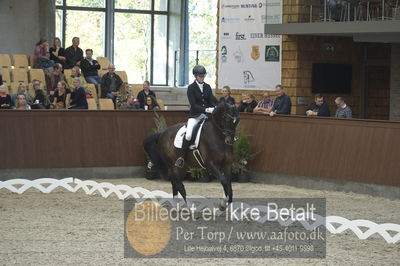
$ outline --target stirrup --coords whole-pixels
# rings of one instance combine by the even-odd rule
[[[184,158],[182,157],[180,157],[176,160],[175,165],[176,167],[183,168],[184,164]]]

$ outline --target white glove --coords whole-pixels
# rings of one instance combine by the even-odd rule
[[[213,113],[213,112],[215,108],[213,107],[208,107],[210,108],[206,108],[205,111],[207,113],[211,113],[209,114]]]

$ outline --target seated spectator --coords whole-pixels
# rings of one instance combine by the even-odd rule
[[[271,111],[274,104],[274,100],[271,99],[268,92],[264,92],[263,95],[263,99],[258,103],[256,108],[254,108],[254,113],[267,114],[269,114]]]
[[[0,85],[0,109],[11,109],[12,104],[11,102],[11,98],[9,94],[7,94],[8,88],[6,85]]]
[[[31,105],[33,101],[32,97],[27,93],[27,91],[26,86],[22,83],[20,83],[17,89],[17,93],[11,95],[12,108],[16,106],[16,100],[18,95],[23,95],[26,97],[24,97],[28,105]]]
[[[48,47],[49,45],[47,41],[48,40],[42,39],[36,44],[35,51],[35,61],[34,68],[49,68],[54,66],[55,62],[52,60],[50,60],[50,55]]]
[[[78,37],[74,37],[72,40],[72,45],[65,50],[66,63],[65,66],[66,69],[70,69],[74,67],[75,66],[80,66],[80,64],[83,59],[83,51],[82,49],[78,47],[80,43],[80,39]]]
[[[140,102],[132,95],[130,95],[127,100],[126,103],[120,105],[118,109],[123,110],[136,110],[140,109]]]
[[[24,94],[19,94],[16,98],[16,104],[14,108],[14,109],[19,110],[31,110],[31,108],[29,104],[28,104]]]
[[[88,105],[85,91],[81,85],[81,81],[77,76],[73,81],[72,91],[71,98],[71,104],[70,109],[88,109]]]
[[[148,81],[144,81],[143,86],[143,90],[142,90],[138,93],[137,98],[140,103],[140,108],[143,109],[144,109],[145,103],[146,105],[146,100],[147,96],[152,96],[155,98],[156,98],[156,94],[152,91],[150,89],[150,82]]]
[[[269,116],[274,116],[276,114],[283,114],[290,115],[291,111],[291,100],[289,96],[284,93],[283,86],[278,84],[275,88],[276,95],[278,96],[274,101],[274,105],[273,105],[272,110],[269,114],[271,115]]]
[[[57,37],[55,37],[53,43],[53,47],[51,47],[49,51],[50,53],[50,59],[54,61],[56,63],[58,63],[65,67],[66,61],[65,53],[65,49],[61,47],[61,40]]]
[[[76,77],[80,79],[81,81],[81,86],[84,87],[87,85],[85,78],[81,75],[81,71],[80,67],[76,66],[74,67],[73,67],[71,71],[71,75],[68,77],[66,77],[66,81],[69,88],[70,86],[70,89],[73,85],[73,81]]]
[[[146,102],[145,107],[144,105],[145,110],[160,110],[160,107],[157,101],[156,102],[156,98],[150,95],[148,97],[147,95]]]
[[[49,98],[41,86],[41,82],[38,80],[34,80],[33,83],[33,88],[35,92],[35,96],[33,100],[33,104],[31,106],[32,109],[49,109],[51,103]]]
[[[47,74],[46,77],[46,83],[47,91],[50,95],[54,94],[54,90],[55,90],[59,81],[65,81],[65,78],[63,73],[62,72],[63,68],[61,64],[60,63],[56,63],[54,66],[53,71]]]
[[[54,99],[52,103],[54,109],[68,109],[70,104],[71,96],[71,91],[67,86],[66,82],[64,81],[59,81],[57,87],[54,94]]]
[[[345,102],[345,100],[341,97],[337,97],[335,100],[335,102],[337,106],[337,108],[335,116],[337,118],[352,118],[352,112],[350,108]]]
[[[119,92],[119,89],[123,83],[121,78],[115,73],[115,66],[111,63],[108,67],[108,71],[107,73],[103,75],[101,82],[101,98],[111,98],[114,102]]]
[[[99,63],[95,60],[92,58],[93,54],[93,50],[91,49],[86,49],[86,56],[81,62],[81,66],[82,72],[87,82],[89,83],[96,84],[94,85],[100,84],[102,78],[98,76],[98,71],[101,67]]]
[[[235,105],[235,100],[234,98],[229,95],[231,95],[231,91],[229,86],[224,86],[222,90],[222,92],[223,96],[219,99],[219,103],[221,103],[226,102],[226,103],[231,105]]]
[[[119,93],[116,99],[116,103],[117,109],[125,109],[120,107],[125,106],[130,96],[130,90],[129,85],[127,82],[123,82],[119,90]]]
[[[314,98],[314,102],[313,102],[307,107],[306,111],[306,115],[309,116],[323,116],[328,117],[330,116],[330,112],[328,104],[324,99],[324,97],[320,94],[316,94]]]
[[[246,94],[242,94],[242,101],[241,101],[239,106],[238,109],[239,112],[245,112],[252,113],[254,109],[257,105],[257,101],[256,103],[255,98],[253,95]]]

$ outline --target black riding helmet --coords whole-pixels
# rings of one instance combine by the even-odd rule
[[[206,75],[207,73],[205,67],[200,65],[196,65],[193,69],[193,75]]]

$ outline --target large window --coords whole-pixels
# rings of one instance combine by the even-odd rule
[[[189,0],[189,5],[188,9],[189,17],[189,71],[189,82],[192,82],[193,78],[191,70],[197,64],[205,66],[207,70],[207,75],[206,82],[215,88],[216,82],[216,53],[217,31],[217,12],[218,0],[205,0],[201,1],[193,0]]]
[[[149,80],[154,85],[168,85],[168,25],[169,21],[168,10],[168,0],[55,0],[56,6],[56,36],[61,38],[65,47],[70,46],[73,37],[80,37],[80,47],[84,50],[91,47],[94,51],[94,56],[106,56],[116,64],[117,70],[126,70],[130,83],[141,83],[145,80]]]
[[[146,14],[122,13],[115,13],[115,26],[114,45],[115,63],[117,67],[125,70],[130,78],[130,83],[141,83],[145,80],[150,80],[150,67],[151,27],[151,16]]]
[[[76,36],[80,38],[80,47],[84,50],[89,48],[93,50],[95,56],[104,56],[105,48],[104,44],[105,28],[105,12],[89,11],[84,11],[66,10],[66,21],[65,44],[66,47],[72,45],[72,38]]]

